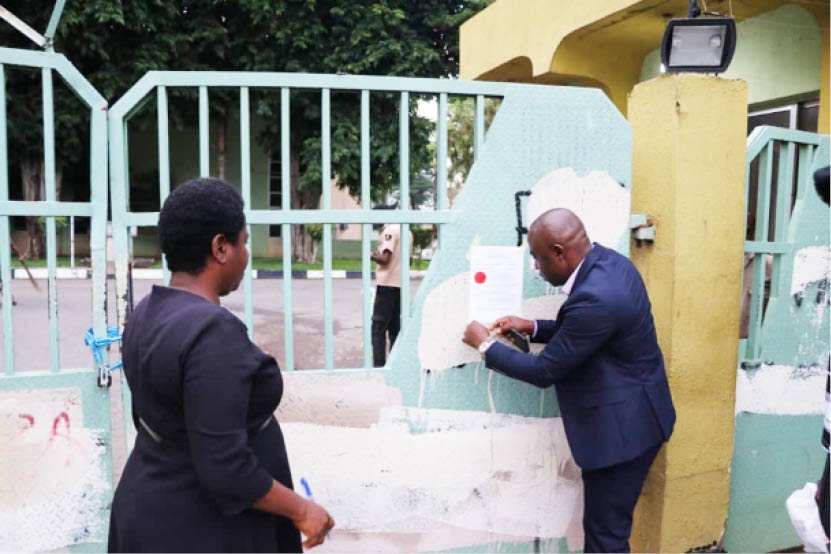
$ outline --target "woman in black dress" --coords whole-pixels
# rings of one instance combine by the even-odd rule
[[[156,286],[129,317],[123,336],[123,370],[132,392],[132,415],[137,431],[136,441],[113,499],[108,548],[110,552],[232,552],[301,552],[300,531],[307,537],[304,547],[320,545],[334,522],[324,508],[294,493],[285,445],[279,426],[273,415],[284,389],[277,362],[249,341],[244,323],[219,304],[219,298],[238,288],[248,260],[243,202],[234,188],[223,180],[206,178],[192,180],[176,188],[165,202],[159,217],[160,244],[172,273],[169,287]]]

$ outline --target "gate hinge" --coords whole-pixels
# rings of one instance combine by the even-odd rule
[[[641,241],[645,241],[654,242],[655,238],[655,229],[653,223],[649,220],[647,215],[643,214],[630,214],[630,228],[632,231],[632,238],[640,245]]]

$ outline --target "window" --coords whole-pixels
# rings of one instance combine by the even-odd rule
[[[271,159],[269,162],[269,209],[282,209],[282,180],[281,173],[282,169],[280,159]],[[272,238],[277,238],[281,237],[282,225],[269,225],[269,232],[268,236]]]
[[[766,125],[794,129],[816,133],[818,120],[818,99],[804,102],[785,105],[762,110],[750,111],[748,115],[748,135],[756,126]]]

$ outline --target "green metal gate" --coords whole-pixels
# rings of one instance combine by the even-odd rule
[[[295,371],[294,355],[292,290],[291,240],[291,225],[323,224],[322,240],[325,359],[323,371],[373,371],[370,334],[371,304],[370,237],[373,224],[401,224],[401,251],[409,251],[409,229],[411,224],[439,224],[439,245],[443,240],[442,225],[453,221],[455,214],[448,209],[447,155],[448,135],[447,113],[448,95],[475,96],[474,146],[477,155],[484,140],[484,98],[503,96],[507,84],[430,79],[274,73],[231,72],[153,72],[146,74],[109,111],[110,161],[118,320],[123,326],[128,308],[128,263],[130,259],[130,232],[132,228],[157,226],[158,212],[134,212],[129,209],[129,174],[128,121],[143,105],[155,97],[157,115],[159,192],[162,204],[169,193],[171,148],[168,132],[168,90],[175,87],[199,87],[198,114],[199,172],[203,177],[209,175],[209,96],[211,89],[235,89],[239,91],[240,137],[240,183],[248,225],[266,224],[282,226],[285,360],[280,364],[285,371]],[[333,343],[332,228],[336,224],[362,224],[363,368],[335,368]],[[317,210],[291,209],[289,149],[291,135],[290,106],[292,91],[319,91],[321,112],[322,208]],[[279,91],[281,103],[282,210],[253,209],[251,199],[251,149],[250,92],[252,88]],[[360,104],[361,210],[332,210],[331,189],[331,91],[354,91]],[[399,120],[399,169],[400,203],[398,211],[372,210],[370,198],[370,96],[374,93],[397,93],[400,97]],[[410,169],[409,152],[410,93],[435,95],[438,99],[437,136],[437,209],[430,211],[414,211],[409,204]],[[250,260],[243,282],[245,299],[244,317],[250,336],[254,334],[252,268]],[[402,329],[410,317],[410,264],[401,264]],[[128,439],[135,433],[129,418],[125,418]],[[124,387],[125,414],[129,413],[130,396]],[[169,276],[165,265],[165,282]]]
[[[787,496],[806,482],[819,480],[825,457],[820,443],[826,374],[829,352],[829,208],[819,199],[813,184],[813,171],[829,164],[829,136],[773,127],[756,127],[747,140],[747,185],[749,222],[756,221],[745,244],[746,255],[753,260],[745,269],[750,287],[747,338],[740,341],[736,397],[735,443],[731,472],[731,491],[725,545],[727,551],[773,551],[800,544],[784,507]]]
[[[0,469],[0,546],[9,551],[47,550],[104,541],[112,486],[109,403],[109,389],[99,383],[99,371],[104,378],[108,375],[106,349],[99,349],[105,363],[95,368],[91,355],[89,367],[65,367],[60,360],[58,323],[56,218],[64,216],[89,217],[92,276],[92,326],[96,336],[106,336],[106,284],[105,251],[107,208],[107,102],[61,54],[0,48],[0,275],[4,284],[2,305],[5,373],[0,376],[0,430],[4,449]],[[9,201],[9,159],[16,154],[7,150],[6,75],[9,67],[41,72],[42,82],[43,143],[46,199],[42,201]],[[10,216],[45,216],[49,318],[48,330],[13,328]],[[90,202],[62,202],[56,196],[53,78],[56,73],[90,110]],[[14,338],[23,334],[43,333],[42,347],[49,350],[49,367],[15,367]],[[82,341],[82,336],[68,339]]]
[[[4,282],[10,283],[9,216],[23,215],[46,216],[49,277],[51,369],[20,373],[7,363],[7,374],[0,378],[0,393],[22,404],[70,406],[51,419],[45,445],[50,449],[59,433],[71,450],[85,453],[85,471],[64,480],[77,488],[55,501],[33,515],[30,522],[0,520],[0,544],[18,550],[44,550],[91,543],[99,549],[104,541],[112,483],[108,388],[99,387],[99,373],[105,371],[108,353],[101,347],[102,367],[63,369],[58,356],[56,262],[56,216],[91,217],[94,335],[106,336],[106,299],[107,152],[109,160],[118,320],[121,328],[128,317],[132,228],[157,226],[159,212],[130,211],[128,121],[148,101],[156,100],[158,144],[158,186],[162,203],[170,191],[171,140],[169,135],[168,91],[175,87],[198,87],[198,129],[199,175],[209,174],[209,93],[217,87],[239,91],[240,182],[248,224],[282,226],[285,359],[281,365],[293,377],[323,373],[359,383],[367,377],[404,397],[384,418],[411,417],[416,428],[419,421],[445,417],[486,430],[506,425],[515,414],[534,420],[528,424],[545,430],[536,439],[564,443],[554,394],[492,375],[479,381],[479,362],[420,367],[417,351],[420,330],[425,324],[423,307],[431,292],[448,283],[452,285],[470,269],[463,250],[483,239],[487,245],[516,245],[515,211],[520,209],[517,192],[529,189],[554,170],[568,167],[583,175],[595,170],[608,171],[616,195],[625,189],[626,203],[614,208],[623,223],[610,246],[629,251],[629,188],[631,184],[631,128],[599,90],[450,80],[277,73],[149,72],[111,107],[60,54],[0,49],[0,63],[42,69],[44,81],[44,144],[47,172],[47,200],[42,202],[8,202],[6,136],[0,131],[0,268]],[[311,90],[320,95],[322,209],[300,211],[291,207],[289,163],[282,163],[282,210],[255,209],[252,204],[250,98],[253,89],[280,90],[281,159],[290,159],[290,104],[295,90]],[[409,227],[418,224],[438,224],[439,259],[411,305],[409,264],[401,264],[402,331],[388,368],[373,368],[370,337],[371,285],[370,235],[373,223],[401,225],[401,251],[409,251]],[[321,369],[295,373],[292,306],[291,225],[322,224],[325,361]],[[91,202],[59,202],[55,195],[54,133],[51,78],[56,71],[91,109]],[[336,368],[334,363],[333,292],[333,224],[361,224],[363,368]],[[361,210],[333,209],[331,194],[331,96],[334,91],[352,91],[360,105]],[[370,104],[373,94],[396,94],[399,100],[399,210],[375,211],[370,206]],[[435,210],[419,211],[409,206],[411,95],[431,95],[437,98],[436,140],[437,154]],[[455,95],[475,98],[474,149],[477,160],[460,210],[451,210],[448,201],[448,100]],[[484,106],[486,97],[504,98],[508,106],[495,120],[493,138],[486,149]],[[528,252],[523,249],[525,298],[548,296],[552,292],[530,271]],[[29,413],[10,413],[8,421],[21,419],[22,424],[3,428],[11,442],[27,436],[37,419]],[[251,337],[254,333],[252,268],[249,263],[243,283],[245,320]],[[4,330],[7,361],[13,349],[10,286],[4,289]],[[126,443],[129,450],[134,438],[129,390],[122,388]],[[14,534],[27,525],[38,530],[33,536],[44,543],[17,539]],[[440,387],[426,384],[439,369],[444,373]],[[562,532],[550,530],[546,540],[562,541]],[[335,435],[349,428],[335,425],[325,429]],[[457,383],[476,392],[459,396]],[[325,490],[339,480],[322,478]],[[353,495],[333,492],[333,497],[345,500]],[[486,431],[478,441],[486,445],[491,439]],[[410,432],[402,432],[401,441],[410,441]],[[439,413],[448,408],[455,411],[449,416]],[[562,446],[563,463],[567,458],[567,447]],[[499,496],[491,495],[496,510]],[[299,456],[315,456],[310,449]]]

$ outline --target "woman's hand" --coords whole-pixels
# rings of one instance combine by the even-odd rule
[[[497,332],[497,334],[502,335],[507,332],[508,329],[512,328],[521,333],[528,336],[532,335],[534,331],[534,321],[521,318],[514,316],[506,316],[495,321],[488,330]]]
[[[304,500],[305,504],[300,516],[293,520],[294,524],[298,529],[307,539],[303,542],[303,548],[312,548],[323,543],[327,535],[328,531],[334,527],[335,523],[326,510],[311,500]]]

